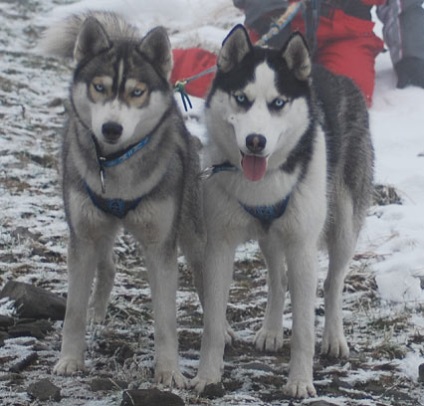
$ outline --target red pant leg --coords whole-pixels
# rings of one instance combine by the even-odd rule
[[[383,41],[373,33],[374,22],[360,19],[345,14],[340,10],[335,10],[331,18],[321,17],[317,33],[317,37],[318,47],[315,55],[315,61],[321,64],[334,73],[347,76],[353,80],[362,91],[369,106],[371,104],[375,81],[375,60],[377,56],[384,48]],[[294,28],[304,31],[303,22],[297,18]]]
[[[199,48],[191,48],[187,49],[174,49],[173,54],[174,66],[171,75],[171,83],[174,84],[179,81],[189,78],[210,68],[216,65],[217,58],[215,54]],[[192,81],[186,85],[186,92],[196,97],[205,97],[208,91],[215,74],[213,72]]]
[[[316,61],[323,65],[333,72],[340,75],[344,75],[352,79],[357,85],[365,96],[368,106],[371,106],[375,82],[375,53],[373,48],[369,46],[369,41],[361,39],[351,39],[342,41],[334,42],[322,47]]]
[[[331,20],[322,18],[320,26],[318,30],[318,49],[316,61],[322,64],[334,73],[344,75],[350,78],[356,83],[363,93],[369,106],[371,105],[373,92],[375,83],[375,60],[377,56],[384,48],[383,41],[375,35],[373,31],[374,23],[371,21],[363,20],[346,15],[341,10],[336,10]]]

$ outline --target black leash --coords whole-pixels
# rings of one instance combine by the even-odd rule
[[[310,49],[310,52],[312,56],[315,54],[317,47],[317,35],[316,35],[318,27],[319,21],[321,0],[310,0],[305,2],[304,19],[305,19],[306,35],[307,42]]]

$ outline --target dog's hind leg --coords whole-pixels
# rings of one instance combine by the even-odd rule
[[[344,281],[347,271],[349,262],[353,255],[357,238],[357,233],[354,229],[353,220],[353,209],[352,200],[346,196],[337,198],[344,201],[335,207],[334,212],[333,220],[327,231],[327,241],[329,256],[329,270],[324,284],[325,298],[325,322],[324,331],[321,349],[321,354],[327,354],[334,357],[347,357],[349,354],[349,350],[343,330],[342,303],[342,296]]]
[[[204,257],[205,251],[204,244],[200,241],[192,241],[191,250],[187,248],[185,256],[188,263],[193,272],[193,280],[203,311],[205,307],[204,300]],[[231,345],[234,339],[236,339],[236,335],[227,320],[226,322],[225,337],[225,345]]]
[[[284,304],[287,288],[287,278],[284,255],[282,249],[282,241],[274,235],[269,235],[268,237],[259,241],[259,244],[266,261],[268,270],[268,297],[263,325],[256,335],[254,341],[255,345],[259,350],[272,351],[277,351],[281,349],[283,345],[283,332],[282,321],[284,308]]]
[[[115,238],[115,232],[109,233],[97,242],[98,250],[98,262],[95,276],[94,289],[91,296],[89,306],[89,322],[100,323],[104,321],[106,315],[109,298],[111,292],[114,284],[115,271],[115,267],[113,255],[113,245]]]

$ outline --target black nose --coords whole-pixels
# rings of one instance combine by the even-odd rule
[[[123,128],[121,124],[114,122],[108,122],[102,125],[102,132],[107,141],[112,142],[116,142],[122,134],[123,130]]]
[[[266,139],[264,135],[258,134],[253,133],[253,134],[248,135],[246,138],[246,146],[249,150],[250,152],[255,153],[259,153],[263,151],[266,145],[267,140]]]

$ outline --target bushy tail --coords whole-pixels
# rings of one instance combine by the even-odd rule
[[[45,54],[65,58],[72,58],[74,54],[75,45],[82,25],[88,17],[94,17],[100,22],[111,40],[118,39],[122,39],[141,38],[137,28],[129,24],[120,16],[112,12],[94,11],[89,11],[84,13],[72,15],[53,25],[44,32],[43,37],[38,47],[39,51]]]

